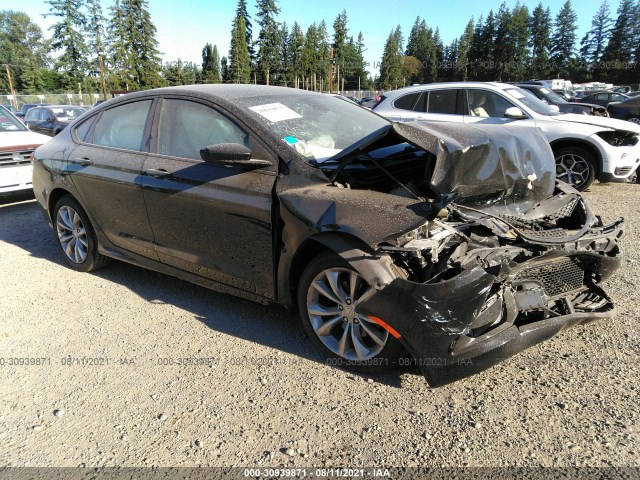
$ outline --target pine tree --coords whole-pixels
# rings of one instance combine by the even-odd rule
[[[231,83],[230,80],[228,64],[228,60],[226,56],[223,56],[220,61],[221,69],[221,77],[222,83]]]
[[[147,0],[116,0],[111,8],[112,14],[107,30],[110,38],[109,48],[112,65],[112,74],[110,78],[110,83],[117,88],[136,89],[144,89],[157,87],[162,85],[162,79],[159,73],[161,69],[160,58],[160,53],[157,49],[156,28],[151,19]]]
[[[410,33],[405,54],[416,58],[420,63],[420,68],[418,73],[412,78],[407,79],[411,83],[429,83],[437,80],[437,67],[436,48],[434,43],[432,30],[428,28],[425,21],[417,17]]]
[[[402,86],[403,80],[402,34],[400,25],[398,25],[395,30],[390,33],[385,45],[380,66],[380,75],[379,80],[380,88],[384,90],[391,90]]]
[[[318,36],[316,23],[315,22],[308,27],[305,37],[305,40],[302,57],[303,63],[303,89],[315,89],[315,84],[318,66],[316,58],[318,49]]]
[[[53,51],[62,51],[61,55],[56,58],[55,67],[63,74],[63,87],[74,92],[78,88],[78,84],[83,82],[87,68],[88,47],[84,40],[83,34],[87,24],[87,20],[82,10],[84,6],[84,0],[47,0],[46,2],[50,7],[49,13],[45,16],[53,16],[61,19],[49,28],[53,31],[51,47]]]
[[[43,73],[50,60],[48,56],[49,42],[45,39],[41,29],[26,13],[3,9],[0,13],[0,67],[4,69],[4,64],[8,65],[12,74],[12,78],[15,91],[33,94],[44,91],[45,83],[43,77]],[[0,73],[0,90],[8,92],[9,86],[7,76]]]
[[[212,83],[221,83],[220,72],[220,61],[217,46],[206,43],[202,51],[202,82],[207,84]]]
[[[230,83],[249,83],[251,74],[248,47],[246,43],[246,35],[244,17],[236,17],[233,21],[229,55],[229,64],[228,68],[229,76]]]
[[[546,10],[540,2],[533,12],[529,24],[531,39],[531,67],[528,73],[534,78],[544,78],[548,69],[549,55],[551,44],[551,27],[552,23],[550,10],[547,6]]]
[[[345,71],[347,52],[347,40],[348,36],[347,15],[344,9],[336,18],[333,24],[334,33],[333,36],[334,62],[334,71],[338,86],[338,89],[341,89],[341,77],[344,77]]]
[[[527,76],[530,63],[529,40],[531,36],[529,28],[529,11],[527,7],[523,5],[516,4],[511,15],[510,30],[510,34],[513,44],[513,52],[511,60],[511,67],[509,70],[509,80],[513,80],[517,81],[524,80]]]
[[[279,25],[278,32],[279,58],[276,70],[277,76],[277,83],[283,86],[287,86],[291,80],[290,76],[291,72],[287,61],[289,54],[289,46],[288,42],[289,38],[289,32],[287,23],[285,22]]]
[[[258,67],[262,78],[268,86],[270,82],[270,75],[273,69],[278,67],[279,61],[279,47],[278,43],[279,35],[276,17],[280,10],[276,4],[276,0],[257,0],[256,6],[258,10],[257,17],[261,29],[258,38],[257,42],[259,49],[257,56]]]
[[[318,91],[325,91],[329,90],[330,58],[330,47],[327,26],[326,22],[323,20],[319,23],[317,32],[318,50],[316,57],[318,77],[319,82],[316,86]]]
[[[286,60],[294,88],[301,88],[301,80],[304,73],[303,55],[305,39],[302,30],[297,22],[294,22],[289,37],[288,41],[287,60]]]
[[[591,29],[586,33],[581,42],[581,46],[580,55],[583,62],[596,63],[601,59],[605,48],[611,35],[612,20],[610,15],[609,1],[605,0],[601,5],[596,13],[592,18]]]
[[[89,53],[93,56],[89,62],[89,68],[96,73],[99,71],[99,61],[98,57],[104,54],[105,44],[105,19],[101,5],[100,0],[87,0],[87,25],[85,34],[88,40]]]
[[[573,9],[571,0],[566,0],[556,17],[554,31],[552,38],[551,60],[552,60],[554,69],[553,73],[560,78],[567,76],[574,60],[574,52],[576,40],[577,20],[577,15]]]
[[[620,4],[617,11],[617,19],[611,31],[611,35],[602,55],[601,64],[596,70],[596,74],[608,81],[615,83],[627,81],[629,67],[633,61],[636,44],[636,40],[635,35],[638,28],[638,7],[633,0],[621,0]]]
[[[468,81],[469,77],[469,69],[470,53],[473,47],[474,35],[474,21],[473,18],[468,22],[463,34],[458,41],[458,49],[456,61],[454,65],[455,69],[453,77],[454,80]]]

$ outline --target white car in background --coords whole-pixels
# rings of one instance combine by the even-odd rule
[[[32,172],[31,155],[37,147],[49,141],[51,137],[29,131],[18,119],[5,108],[0,105],[0,195],[32,189]]]
[[[557,177],[583,191],[596,179],[602,182],[626,182],[633,178],[640,162],[640,126],[628,122],[609,118],[572,114],[561,114],[557,108],[542,102],[530,92],[509,84],[485,82],[456,82],[413,86],[384,93],[373,111],[393,121],[408,121],[421,120],[443,122],[501,124],[514,128],[533,126],[540,128],[551,146],[555,156]]]

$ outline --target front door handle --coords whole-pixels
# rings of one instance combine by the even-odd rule
[[[147,175],[157,178],[164,178],[168,177],[172,174],[166,170],[162,169],[147,169],[144,173]]]
[[[70,160],[70,163],[85,167],[88,166],[92,165],[93,163],[90,159],[85,157],[86,158],[75,158]]]

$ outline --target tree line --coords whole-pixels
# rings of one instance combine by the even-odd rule
[[[335,90],[390,89],[413,83],[477,80],[515,81],[536,78],[570,78],[575,81],[601,80],[616,83],[637,83],[640,76],[640,0],[620,0],[615,17],[605,0],[592,18],[591,29],[577,42],[577,15],[570,0],[565,2],[555,17],[541,3],[532,11],[518,3],[511,10],[505,3],[478,20],[470,19],[460,37],[445,46],[438,27],[429,26],[426,20],[418,17],[411,28],[406,44],[400,24],[390,32],[380,61],[370,65],[364,59],[366,49],[362,32],[351,35],[346,10],[339,13],[330,28],[324,20],[309,25],[306,30],[296,21],[290,26],[278,19],[280,11],[276,0],[256,0],[254,18],[249,14],[246,0],[239,0],[231,26],[229,53],[221,57],[216,45],[207,42],[202,49],[202,64],[178,61],[162,63],[147,0],[114,0],[105,14],[99,0],[46,0],[50,10],[46,15],[54,18],[50,39],[46,39],[40,27],[22,11],[0,10],[0,64],[9,65],[15,90],[20,93],[98,91],[101,67],[106,72],[107,90],[131,90],[196,83],[257,83],[327,91],[331,82]],[[8,92],[8,78],[0,73],[0,90]],[[378,77],[370,78],[367,70],[372,67],[380,72]]]
[[[570,0],[566,0],[554,19],[549,8],[540,3],[533,11],[518,3],[510,10],[504,2],[495,13],[492,9],[485,18],[470,19],[461,35],[445,47],[438,28],[430,28],[424,19],[417,18],[412,26],[405,49],[402,29],[399,24],[388,36],[380,65],[379,87],[386,90],[409,84],[445,81],[520,81],[530,79],[567,78],[575,82],[596,81],[637,84],[640,80],[640,0],[621,0],[614,20],[607,0],[602,3],[592,19],[591,28],[578,43],[577,34],[577,14]]]

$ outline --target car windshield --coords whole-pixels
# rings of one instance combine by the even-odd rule
[[[25,126],[16,118],[11,114],[4,108],[0,107],[0,132],[4,132],[21,131],[27,130]]]
[[[59,121],[69,121],[74,120],[87,111],[85,108],[73,107],[53,107],[52,110],[54,114]]]
[[[309,161],[321,162],[334,156],[368,135],[388,125],[388,121],[356,105],[328,95],[305,95],[273,95],[244,98],[238,101],[246,108],[249,115],[272,131],[276,136]]]
[[[561,104],[568,103],[563,97],[556,93],[545,88],[541,88],[540,90],[546,98],[553,102],[557,104]]]
[[[548,116],[554,116],[559,115],[557,108],[554,108],[539,99],[532,93],[521,88],[513,87],[504,90],[506,94],[517,100],[538,114]]]

